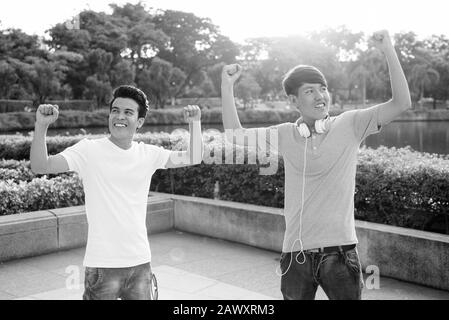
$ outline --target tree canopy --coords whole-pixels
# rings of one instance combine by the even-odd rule
[[[238,95],[246,104],[255,99],[285,99],[281,86],[282,77],[292,67],[299,64],[310,64],[319,68],[326,76],[330,91],[341,100],[355,100],[359,101],[386,99],[390,94],[388,70],[384,57],[370,44],[369,36],[361,32],[353,32],[344,26],[295,36],[247,39],[244,44],[237,44],[221,33],[220,28],[209,19],[187,12],[149,8],[141,3],[111,6],[111,13],[84,10],[77,15],[77,24],[68,24],[62,21],[49,29],[47,39],[29,35],[17,29],[0,29],[0,99],[31,99],[40,104],[48,99],[93,99],[99,107],[106,104],[114,87],[123,84],[136,85],[152,97],[154,106],[161,108],[178,97],[208,97],[220,94],[221,69],[224,64],[238,62],[244,66],[245,76],[241,79],[236,91]],[[436,35],[420,40],[414,32],[402,32],[394,35],[395,46],[410,86],[412,97],[415,101],[429,97],[436,101],[446,101],[449,96],[449,39],[444,35]]]

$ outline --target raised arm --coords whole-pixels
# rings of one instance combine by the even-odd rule
[[[240,122],[236,108],[234,97],[234,85],[237,80],[240,76],[242,72],[242,67],[237,64],[231,64],[223,67],[222,72],[221,95],[222,101],[222,114],[224,129],[243,129]]]
[[[30,157],[31,168],[34,173],[44,174],[65,172],[70,170],[68,164],[64,157],[60,155],[48,156],[46,142],[46,138],[47,130],[50,124],[56,121],[59,113],[58,106],[45,104],[47,105],[40,105],[37,110],[36,115],[36,120],[34,134],[31,146]]]
[[[257,141],[256,136],[263,137],[263,141],[268,134],[269,134],[267,128],[256,128],[246,129],[241,126],[234,99],[234,84],[240,76],[242,72],[242,67],[237,64],[223,66],[222,73],[221,93],[222,103],[222,114],[223,124],[225,132],[225,136],[228,142],[243,146],[256,147],[257,145]]]
[[[378,124],[383,126],[392,121],[403,112],[411,108],[411,99],[407,81],[390,37],[386,30],[384,30],[374,33],[372,38],[377,47],[383,52],[386,58],[389,70],[392,93],[392,99],[385,103],[372,107],[380,108]]]
[[[193,106],[189,105],[183,109],[185,119],[189,124],[190,139],[189,144],[187,151],[172,151],[166,165],[166,168],[173,168],[189,166],[199,164],[201,163],[203,154],[203,145],[200,120],[201,118],[201,109],[197,106]]]

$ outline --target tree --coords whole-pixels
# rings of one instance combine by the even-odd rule
[[[349,84],[351,88],[356,85],[360,87],[361,93],[361,97],[363,108],[366,106],[367,94],[367,88],[370,87],[372,91],[382,91],[384,85],[388,82],[385,78],[385,71],[383,57],[377,50],[370,48],[372,49],[360,52],[358,59],[349,63],[347,68],[349,76]]]
[[[244,109],[250,105],[252,107],[254,99],[257,99],[261,91],[261,89],[254,77],[249,74],[243,74],[237,84],[235,89],[237,97],[243,99]]]
[[[162,30],[170,39],[169,46],[160,50],[158,56],[162,59],[170,62],[185,73],[186,77],[175,94],[175,97],[179,96],[187,86],[201,85],[192,81],[200,72],[220,62],[230,63],[235,61],[238,50],[235,44],[228,38],[220,34],[218,27],[211,22],[209,18],[200,18],[191,13],[169,10],[165,10],[156,15],[154,19],[157,28]]]
[[[342,25],[335,28],[330,28],[320,31],[316,32],[312,32],[310,36],[312,40],[317,41],[326,46],[336,49],[338,61],[346,61],[355,59],[359,53],[358,45],[360,45],[363,41],[364,34],[361,32],[354,33],[349,30],[346,26]]]
[[[438,72],[439,76],[439,80],[437,83],[433,83],[427,90],[433,99],[433,107],[435,110],[437,100],[445,101],[449,99],[449,40],[446,36],[442,35],[433,35],[433,36],[424,40],[424,46],[427,51],[428,49],[430,63],[433,69]]]
[[[107,101],[111,94],[112,90],[109,80],[100,75],[96,74],[95,75],[89,76],[86,81],[86,85],[88,89],[87,96],[93,98],[96,102],[97,107],[100,108],[103,104],[107,103]]]
[[[306,64],[315,66],[321,70],[326,76],[330,88],[338,86],[341,81],[340,67],[335,50],[308,38],[303,36],[291,36],[287,37],[260,38],[250,39],[251,43],[257,43],[258,47],[260,51],[253,54],[257,55],[262,52],[265,59],[262,59],[258,65],[253,65],[251,73],[261,88],[261,94],[276,96],[283,93],[281,84],[284,76],[292,67],[301,64]]]
[[[40,44],[39,40],[37,36],[30,36],[23,32],[19,29],[11,29],[0,30],[0,59],[6,59],[9,57],[20,60],[24,60],[27,56],[31,56],[44,57],[47,53],[42,49],[40,48]]]
[[[99,48],[90,50],[90,51],[87,55],[86,61],[88,66],[88,69],[91,74],[86,80],[86,85],[88,89],[87,93],[89,97],[93,97],[96,101],[97,108],[100,108],[104,102],[105,104],[112,91],[112,88],[110,83],[109,72],[111,68],[111,64],[113,59],[113,55],[111,53]]]
[[[202,96],[207,98],[210,97],[217,95],[217,91],[215,89],[214,85],[212,81],[207,74],[206,74],[203,81],[200,86]]]
[[[421,60],[421,62],[416,64],[412,67],[411,74],[411,78],[410,78],[412,85],[412,90],[417,93],[416,97],[418,101],[422,101],[424,97],[425,90],[430,89],[431,86],[435,84],[439,81],[440,76],[437,70],[433,69],[428,61]]]
[[[130,61],[126,60],[122,60],[114,66],[111,72],[111,82],[113,87],[116,87],[122,85],[133,85],[135,80],[135,75],[134,68]]]
[[[144,68],[137,77],[137,85],[149,96],[156,108],[163,108],[167,99],[174,97],[179,87],[185,81],[185,75],[181,69],[172,66],[172,64],[157,57],[155,57],[150,67]]]
[[[214,89],[214,90],[218,95],[221,91],[221,75],[223,67],[226,65],[224,62],[220,62],[208,68],[207,69],[207,75],[213,85]]]
[[[18,79],[18,77],[13,67],[6,61],[0,61],[0,98],[4,99],[8,99],[10,90],[14,84],[15,84]]]
[[[112,17],[121,27],[122,32],[126,35],[126,41],[124,47],[121,52],[122,57],[130,60],[135,69],[135,76],[139,76],[140,71],[150,66],[154,57],[163,49],[168,47],[169,43],[169,37],[158,27],[154,21],[154,16],[140,3],[134,5],[129,3],[120,8],[118,5],[110,5],[113,9]]]
[[[48,61],[41,58],[33,57],[27,57],[26,61],[30,63],[31,68],[28,69],[28,77],[33,89],[35,96],[35,103],[41,104],[45,102],[48,98],[58,93],[60,89],[61,85],[61,81],[64,77],[63,72],[59,69],[59,65],[52,61]]]

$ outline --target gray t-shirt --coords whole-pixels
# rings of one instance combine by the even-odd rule
[[[315,135],[307,139],[304,202],[303,213],[301,218],[304,160],[304,152],[306,144],[306,139],[300,136],[296,123],[284,123],[270,128],[278,131],[278,145],[274,146],[283,157],[285,172],[285,192],[284,209],[286,228],[283,245],[283,252],[299,251],[300,221],[302,221],[301,238],[304,250],[322,247],[353,244],[358,242],[355,231],[354,212],[354,199],[357,156],[361,142],[369,135],[381,131],[378,122],[378,107],[374,107],[362,110],[354,110],[345,112],[336,117],[330,117],[330,129],[319,137]]]

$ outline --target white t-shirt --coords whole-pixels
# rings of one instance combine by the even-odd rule
[[[67,160],[70,170],[77,172],[82,180],[85,194],[85,205],[88,224],[88,237],[84,265],[90,267],[105,267],[109,268],[130,267],[152,261],[146,226],[146,214],[148,194],[152,176],[156,170],[165,168],[171,151],[152,145],[133,141],[130,149],[126,150],[119,148],[106,137],[94,140],[84,139],[60,153]]]

